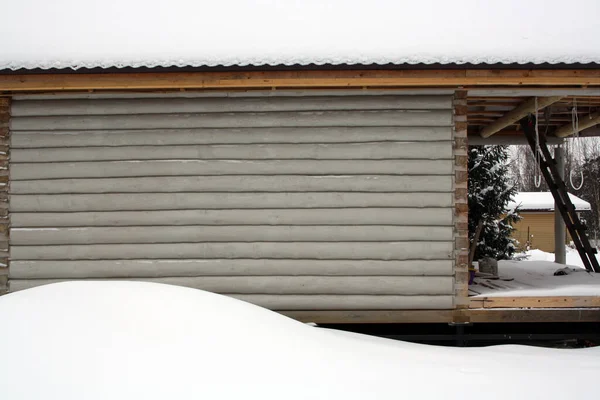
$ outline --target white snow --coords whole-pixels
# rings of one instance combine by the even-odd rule
[[[527,256],[526,260],[521,261],[507,260],[499,261],[499,275],[503,278],[513,278],[513,281],[499,280],[488,280],[481,278],[476,278],[477,285],[470,285],[470,290],[477,293],[479,297],[500,297],[521,296],[525,297],[538,296],[600,296],[600,273],[589,273],[585,270],[580,257],[576,250],[567,248],[566,257],[569,274],[556,276],[553,273],[566,266],[554,262],[554,254],[544,252],[540,250],[531,250],[517,256]],[[494,287],[487,287],[481,284],[483,283]]]
[[[0,297],[0,341],[3,345],[0,372],[1,397],[8,399],[146,399],[330,399],[463,399],[471,393],[485,393],[485,399],[598,399],[597,375],[600,370],[600,348],[567,350],[512,346],[481,348],[448,348],[414,344],[327,330],[300,323],[261,308],[229,298],[189,288],[138,282],[69,282],[38,287]]]
[[[0,69],[45,68],[191,66],[348,64],[485,63],[600,63],[600,47],[597,42],[600,32],[600,2],[593,0],[574,0],[567,2],[556,0],[465,0],[458,2],[443,0],[402,1],[394,0],[231,0],[209,1],[179,0],[164,1],[150,0],[56,0],[52,1],[30,0],[2,1],[2,23],[0,27]]]
[[[517,205],[521,211],[530,211],[534,210],[543,211],[554,211],[554,199],[551,192],[518,192],[513,198],[511,202],[507,205],[507,209],[513,211]],[[569,194],[569,198],[574,205],[577,211],[588,211],[592,209],[590,203],[570,193]]]

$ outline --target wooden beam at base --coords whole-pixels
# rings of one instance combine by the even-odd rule
[[[558,96],[552,97],[541,97],[537,98],[537,110],[536,107],[536,98],[531,98],[522,103],[514,109],[508,112],[503,116],[483,128],[480,135],[484,138],[488,138],[496,133],[520,120],[531,113],[536,113],[537,111],[561,100],[562,97]]]
[[[590,308],[588,309],[485,309],[469,310],[470,323],[543,323],[592,322],[600,322],[600,308]]]
[[[594,126],[600,124],[600,112],[596,112],[584,117],[579,117],[578,128],[578,132]],[[561,138],[569,136],[575,133],[572,123],[568,123],[556,129],[554,136]]]
[[[456,69],[424,70],[408,69],[406,70],[326,70],[223,72],[153,72],[80,74],[76,73],[62,74],[16,74],[10,73],[0,75],[0,90],[7,93],[103,90],[133,90],[228,89],[303,88],[376,88],[399,87],[520,86],[600,86],[600,69],[566,70],[518,70]]]
[[[469,308],[474,309],[482,308],[486,309],[501,308],[571,308],[600,308],[600,296],[549,296],[545,297],[479,297],[470,299],[470,303]]]
[[[449,323],[524,323],[563,322],[600,322],[600,308],[542,308],[534,309],[512,308],[495,309],[487,308],[452,310],[393,310],[325,311],[279,311],[279,313],[305,323],[311,322],[319,324],[378,324]]]

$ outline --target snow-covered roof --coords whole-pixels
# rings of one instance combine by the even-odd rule
[[[514,210],[515,206],[519,206],[520,211],[554,211],[554,198],[550,192],[518,192],[513,199],[507,206],[509,210]],[[574,205],[577,211],[587,211],[591,210],[591,205],[584,200],[570,193],[569,194],[569,198]]]
[[[494,1],[466,0],[458,2],[443,0],[400,1],[396,0],[229,0],[214,1],[188,0],[159,1],[155,0],[20,0],[3,2],[0,29],[0,69],[124,67],[306,65],[342,65],[393,64],[600,63],[600,47],[597,40],[600,35],[600,3],[596,0],[500,0]]]

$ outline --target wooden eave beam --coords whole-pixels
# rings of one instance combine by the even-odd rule
[[[104,90],[119,90],[242,89],[287,88],[366,88],[434,87],[523,86],[600,86],[600,69],[566,70],[500,70],[445,69],[443,70],[331,70],[223,72],[153,72],[81,74],[77,73],[67,74],[0,74],[0,92],[11,93]]]
[[[596,112],[583,117],[579,117],[578,128],[577,132],[590,128],[596,125],[600,124],[600,112]],[[554,136],[561,138],[569,136],[576,133],[572,123],[571,123],[560,126],[554,133]]]
[[[480,134],[482,138],[487,138],[507,127],[515,123],[531,113],[536,113],[537,111],[561,100],[562,97],[557,96],[553,97],[537,97],[537,110],[536,107],[536,98],[531,98],[525,101],[515,108],[496,120],[483,128]]]

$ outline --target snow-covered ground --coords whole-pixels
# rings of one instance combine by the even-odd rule
[[[540,250],[531,250],[516,257],[527,257],[521,261],[499,261],[499,276],[503,279],[491,280],[476,278],[476,285],[470,286],[471,293],[486,297],[497,296],[600,296],[600,274],[588,273],[584,268],[580,257],[576,250],[567,247],[566,258],[569,274],[556,276],[554,274],[557,270],[564,267],[554,262],[554,254],[544,252]]]
[[[262,308],[230,298],[194,289],[143,282],[98,282],[68,282],[39,287],[0,297],[0,341],[3,345],[0,366],[0,391],[2,399],[240,399],[385,399],[406,398],[429,399],[463,399],[471,394],[491,399],[598,399],[597,375],[600,371],[600,348],[576,349],[548,349],[519,346],[502,346],[483,348],[448,348],[407,343],[323,329],[303,324]]]

